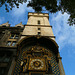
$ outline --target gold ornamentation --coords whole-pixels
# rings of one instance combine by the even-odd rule
[[[40,59],[35,59],[31,61],[31,64],[30,64],[33,69],[39,69],[43,68],[44,64]]]

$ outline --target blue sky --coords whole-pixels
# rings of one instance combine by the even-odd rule
[[[62,14],[61,11],[58,12],[54,14],[52,14],[47,11],[44,11],[44,13],[49,13],[49,21],[51,26],[52,26],[53,32],[56,37],[56,42],[58,43],[59,47],[59,51],[62,58],[62,61],[65,72],[66,75],[75,75],[75,69],[74,71],[75,67],[75,26],[69,26],[67,23],[67,19],[68,21],[69,15],[66,13]],[[30,7],[28,8],[26,7],[27,3],[25,4],[20,4],[20,8],[16,9],[18,8],[13,8],[13,10],[9,12],[6,12],[5,8],[4,7],[4,6],[0,8],[0,25],[7,22],[8,21],[10,22],[8,23],[12,25],[10,26],[14,26],[19,23],[22,22],[22,24],[26,24],[28,19],[27,15],[28,17],[28,12],[34,12],[34,10]]]

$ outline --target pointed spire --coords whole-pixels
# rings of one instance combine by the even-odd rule
[[[9,27],[11,24],[10,25],[8,20],[6,23],[1,24],[1,26],[4,26]]]
[[[23,23],[21,22],[20,22],[21,24]]]
[[[20,23],[15,25],[15,27],[24,27],[24,26],[21,21]]]

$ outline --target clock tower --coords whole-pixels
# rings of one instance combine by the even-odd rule
[[[21,36],[19,40],[18,39],[17,48],[16,60],[13,70],[12,75],[65,75],[61,60],[61,59],[58,49],[58,45],[55,40],[55,37],[52,31],[52,26],[50,26],[49,21],[49,14],[45,13],[30,13],[32,12],[28,13],[28,21],[26,26],[25,24],[25,27],[22,33],[21,32]]]

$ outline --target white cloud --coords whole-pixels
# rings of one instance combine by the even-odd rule
[[[12,14],[16,16],[19,16],[25,13],[25,4],[22,5],[21,3],[19,8],[15,8],[13,9],[13,13]]]
[[[56,37],[56,40],[59,46],[60,50],[66,45],[68,44],[74,46],[75,46],[75,27],[73,26],[69,26],[67,23],[67,21],[69,17],[70,16],[66,13],[62,14],[60,11],[56,14],[58,15],[54,14],[52,14],[52,18],[51,22],[52,24],[51,25],[53,26],[53,30]]]
[[[19,8],[16,8],[16,7],[12,9],[11,16],[12,18],[11,19],[12,25],[10,26],[14,26],[19,23],[22,22],[22,24],[26,24],[27,22],[28,12],[34,12],[34,11],[31,7],[27,7],[28,2],[21,4],[19,4]],[[13,22],[14,20],[14,24]],[[28,1],[29,1],[30,0],[28,0]]]
[[[25,3],[21,4],[19,4],[19,8],[17,8],[15,7],[12,12],[12,15],[19,17],[24,15],[25,13],[25,12],[29,11],[27,12],[31,11],[29,12],[34,11],[31,7],[27,7],[28,2]],[[30,0],[28,0],[28,1],[29,1]]]

